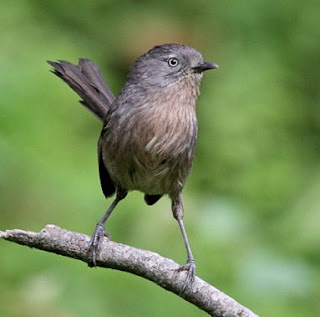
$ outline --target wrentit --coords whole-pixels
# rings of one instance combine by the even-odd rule
[[[164,195],[169,195],[172,203],[172,212],[179,225],[187,252],[187,263],[178,270],[186,270],[188,282],[193,280],[196,266],[188,240],[183,220],[184,211],[182,200],[182,191],[191,169],[196,144],[198,127],[195,109],[197,97],[200,93],[200,84],[204,71],[218,67],[216,63],[205,62],[201,54],[197,51],[185,45],[175,44],[166,44],[155,47],[137,59],[131,67],[124,86],[116,100],[107,86],[97,66],[87,59],[80,59],[78,66],[65,61],[49,62],[53,68],[52,72],[65,81],[83,99],[79,101],[100,118],[104,122],[98,143],[98,159],[100,179],[102,190],[106,198],[116,195],[115,199],[97,224],[90,243],[89,253],[92,258],[91,266],[96,266],[99,242],[106,233],[104,224],[117,204],[126,197],[128,191],[138,190],[144,193],[145,202],[149,205],[153,205]]]

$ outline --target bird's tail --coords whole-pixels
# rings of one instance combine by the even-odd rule
[[[109,107],[115,99],[109,88],[107,86],[97,65],[87,59],[79,59],[78,66],[65,61],[59,61],[57,62],[47,61],[53,68],[52,72],[59,77],[69,85],[82,99],[80,102],[88,109],[93,112],[102,122],[108,110]]]

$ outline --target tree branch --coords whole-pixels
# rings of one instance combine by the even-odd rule
[[[258,316],[200,278],[196,277],[192,285],[189,285],[184,289],[186,277],[186,272],[177,272],[179,265],[170,259],[165,258],[153,252],[145,250],[138,249],[105,239],[101,244],[100,251],[97,260],[97,266],[102,267],[115,269],[132,273],[145,278],[174,293],[193,304],[204,311],[215,317],[258,317]],[[80,260],[87,263],[91,263],[87,253],[89,245],[90,237],[84,234],[65,230],[53,225],[47,225],[40,233],[16,229],[4,231],[0,231],[0,238],[20,244]]]

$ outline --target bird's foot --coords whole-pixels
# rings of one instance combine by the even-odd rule
[[[184,287],[183,286],[183,291],[185,290],[187,286],[191,286],[195,279],[196,267],[195,263],[193,259],[189,260],[188,260],[186,264],[181,266],[177,269],[178,272],[185,271],[186,271],[187,274]]]
[[[89,267],[96,267],[96,262],[98,251],[99,246],[102,239],[105,235],[109,240],[110,238],[110,234],[106,232],[105,227],[104,229],[103,225],[97,224],[97,225],[93,234],[90,241],[90,245],[88,251],[89,258],[91,258],[91,260],[88,264]]]

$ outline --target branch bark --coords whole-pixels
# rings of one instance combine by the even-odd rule
[[[134,248],[126,245],[110,241],[106,238],[101,244],[100,251],[97,260],[97,266],[106,268],[110,268],[128,272],[143,277],[174,293],[193,304],[202,310],[215,317],[258,317],[258,316],[228,296],[204,281],[197,277],[192,284],[185,287],[186,273],[177,271],[179,265],[172,260],[163,257],[153,252]],[[18,229],[0,231],[0,238],[20,244],[80,260],[89,264],[90,260],[87,254],[89,245],[90,237],[84,234],[65,230],[53,225],[48,225],[40,232],[25,231]]]

